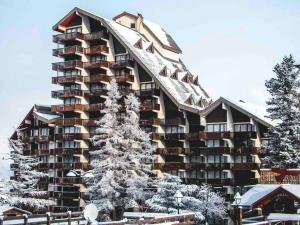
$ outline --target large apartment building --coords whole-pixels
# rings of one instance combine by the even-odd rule
[[[53,41],[57,46],[52,53],[59,61],[51,65],[56,74],[52,78],[52,83],[57,85],[58,90],[52,91],[52,97],[61,100],[61,104],[51,106],[50,118],[43,126],[48,126],[51,135],[47,153],[41,160],[49,172],[48,189],[51,198],[56,199],[57,205],[53,207],[53,211],[81,210],[85,203],[82,197],[85,190],[83,175],[89,168],[89,151],[92,147],[91,139],[96,127],[95,121],[102,116],[100,111],[107,96],[107,85],[114,78],[118,84],[122,94],[135,93],[141,100],[140,125],[151,134],[152,143],[157,149],[158,158],[153,169],[159,174],[166,172],[179,175],[184,182],[196,184],[207,182],[223,193],[227,200],[231,200],[236,187],[240,188],[257,183],[260,176],[260,150],[265,138],[264,134],[271,123],[255,108],[244,102],[234,102],[222,97],[214,103],[199,82],[198,76],[191,73],[181,60],[182,51],[170,35],[158,25],[145,19],[141,14],[135,15],[125,12],[109,20],[77,8],[75,8],[52,27],[54,31],[59,33],[53,36]],[[27,131],[31,155],[40,150],[43,142],[38,138],[34,138],[35,132]],[[34,122],[27,126],[29,130],[36,129]],[[71,170],[73,177],[67,176]]]

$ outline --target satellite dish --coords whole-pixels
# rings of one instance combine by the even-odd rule
[[[98,215],[98,211],[97,207],[93,204],[88,204],[85,208],[83,212],[84,218],[88,221],[95,221]]]

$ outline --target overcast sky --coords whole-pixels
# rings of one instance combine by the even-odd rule
[[[107,18],[111,18],[121,12],[142,13],[147,19],[160,24],[167,31],[171,34],[183,51],[182,58],[188,68],[194,73],[199,75],[201,84],[214,99],[223,96],[236,100],[243,99],[263,106],[267,96],[264,85],[265,80],[272,76],[272,68],[283,56],[292,53],[296,59],[300,58],[300,33],[299,29],[300,19],[300,1],[296,0],[234,0],[205,1],[197,0],[149,0],[145,1],[129,0],[88,0],[53,0],[49,1],[31,0],[22,1],[12,0],[0,0],[0,61],[1,65],[0,82],[0,92],[1,96],[0,117],[1,126],[0,133],[0,152],[7,152],[7,138],[35,103],[50,104],[54,102],[50,97],[50,91],[60,88],[51,85],[51,76],[56,75],[51,69],[51,63],[58,60],[51,56],[51,50],[56,47],[52,42],[52,26],[73,8],[76,6]],[[0,168],[2,163],[0,158]]]

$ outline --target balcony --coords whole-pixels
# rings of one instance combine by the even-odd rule
[[[196,133],[192,133],[186,134],[186,140],[191,141],[203,140],[208,139],[231,139],[232,137],[232,133],[226,131],[224,132],[210,132],[203,131]]]
[[[237,171],[250,170],[259,170],[259,164],[255,163],[234,163],[232,169],[233,170]]]
[[[84,53],[83,52],[83,48],[80,46],[76,45],[74,46],[70,46],[63,48],[53,49],[52,51],[52,55],[57,57],[61,57],[69,55],[80,54]]]
[[[190,148],[190,155],[194,155],[195,156],[199,155],[216,154],[232,154],[232,149],[229,147],[194,147]]]
[[[161,124],[164,125],[168,125],[166,126],[173,125],[185,125],[186,123],[185,119],[183,118],[179,118],[180,117],[176,118],[170,118],[163,120],[161,120]]]
[[[55,134],[55,138],[59,140],[83,140],[88,139],[90,138],[90,134],[88,133],[66,133],[68,134],[64,133],[66,134]]]
[[[103,31],[99,31],[99,32],[90,33],[88,34],[84,34],[83,39],[86,41],[90,41],[101,40],[102,38],[107,39],[108,39],[109,36],[107,32]]]
[[[84,53],[87,55],[94,55],[103,53],[107,53],[109,52],[109,48],[107,46],[103,45],[97,45],[99,46],[94,46],[87,48],[84,49]]]
[[[11,165],[10,163],[10,168],[11,170],[15,170],[19,168],[19,165],[16,163],[12,163]]]
[[[41,155],[49,155],[49,149],[40,149],[39,151],[38,149],[38,154]]]
[[[233,149],[233,153],[236,154],[260,154],[262,153],[262,149],[258,147],[236,147]]]
[[[84,110],[87,111],[100,111],[104,109],[105,108],[105,104],[101,103],[97,103],[99,104],[93,104],[85,105],[85,106]]]
[[[30,138],[29,136],[29,141],[32,142],[46,142],[50,141],[52,137],[50,136],[31,136]]]
[[[84,34],[77,32],[73,32],[71,33],[67,33],[55,35],[53,35],[53,42],[56,43],[64,43],[68,41],[81,40],[85,39],[84,38]]]
[[[184,140],[185,138],[185,134],[183,133],[165,133],[164,135],[164,139],[167,140]]]
[[[139,123],[141,127],[142,126],[149,126],[156,125],[160,125],[161,121],[161,119],[155,118],[151,119],[140,119]]]
[[[52,70],[59,71],[59,70],[74,69],[79,68],[83,68],[83,62],[79,60],[72,60],[63,62],[52,63]]]
[[[47,163],[39,163],[39,169],[42,170],[48,170],[49,168],[49,164]]]
[[[157,149],[159,154],[162,155],[174,155],[176,156],[182,154],[182,155],[185,154],[185,149],[180,147],[172,147],[168,148],[159,148]]]
[[[243,139],[241,140],[248,139],[256,139],[257,137],[257,133],[254,131],[247,131],[245,132],[234,132],[234,139],[240,140]]]
[[[72,76],[62,76],[52,77],[52,84],[66,84],[70,83],[81,82],[83,81],[83,77],[79,75],[76,75]]]
[[[92,75],[84,77],[84,82],[86,83],[90,83],[105,82],[109,82],[111,81],[111,77],[104,74],[100,74],[98,75]]]
[[[55,182],[58,184],[81,184],[82,182],[82,178],[78,177],[62,177],[58,178],[55,178]],[[61,165],[65,165],[63,164],[61,163]],[[58,164],[57,162],[56,164]]]
[[[100,68],[105,67],[103,68],[108,68],[110,63],[108,61],[102,60],[98,60],[90,62],[85,62],[83,63],[83,67],[86,69],[91,69]]]
[[[83,119],[79,118],[65,118],[63,119],[59,119],[55,120],[55,125],[58,126],[68,126],[79,125],[83,125],[84,121]]]
[[[115,76],[115,79],[117,83],[121,83],[132,82],[130,83],[134,82],[134,76],[130,74],[121,74],[123,75],[119,75]]]
[[[80,170],[80,169],[84,170],[88,170],[90,168],[89,163],[83,163],[80,162],[76,163],[50,163],[50,168],[53,169],[60,169],[67,170],[76,169]]]
[[[83,111],[84,109],[84,105],[80,104],[74,104],[66,105],[68,104],[64,104],[62,105],[55,105],[51,106],[51,112],[62,112],[79,111]]]
[[[151,103],[141,103],[140,110],[141,111],[150,111],[154,110],[158,111],[160,110],[160,106],[159,104]]]
[[[162,134],[158,133],[151,133],[150,138],[152,140],[161,140],[162,138]]]
[[[82,193],[78,192],[74,192],[60,191],[53,191],[49,192],[50,196],[54,198],[60,198],[65,199],[63,198],[70,199],[75,199],[82,198]],[[60,181],[56,183],[61,183],[59,182],[63,180],[61,180],[57,180]]]
[[[168,162],[164,163],[155,163],[153,169],[156,170],[166,171],[175,170],[183,170],[190,169],[190,165],[180,162]]]
[[[143,89],[136,91],[137,95],[142,96],[140,97],[146,96],[144,97],[149,96],[160,96],[160,89],[158,88],[155,88],[151,89]]]
[[[50,155],[85,155],[89,154],[89,149],[87,148],[54,148],[56,149],[51,149],[50,151]]]
[[[104,95],[106,96],[108,91],[106,87],[102,87],[104,88],[94,88],[87,92],[86,95],[91,96],[97,96]]]
[[[60,90],[56,91],[52,91],[51,94],[52,98],[65,98],[78,96],[82,96],[84,95],[84,91],[80,90]]]
[[[119,60],[111,63],[110,68],[115,69],[120,69],[128,67],[130,68],[134,68],[134,61],[131,59],[127,59],[125,60]]]

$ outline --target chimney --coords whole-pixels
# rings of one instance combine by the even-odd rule
[[[143,15],[139,13],[137,14],[136,27],[136,31],[141,32],[143,25]]]

